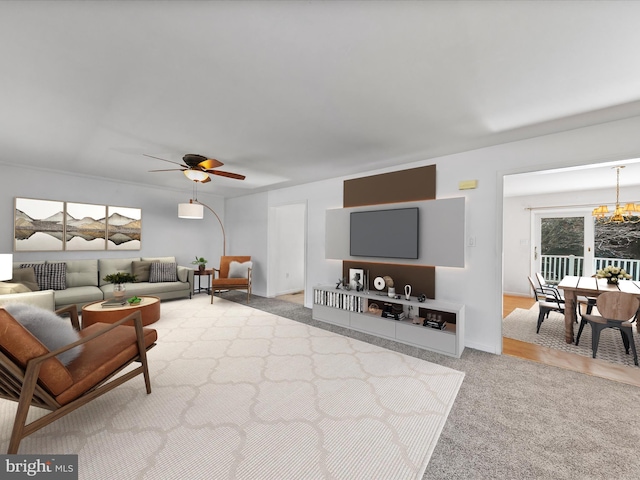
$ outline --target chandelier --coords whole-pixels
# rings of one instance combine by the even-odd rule
[[[640,205],[633,203],[628,203],[623,207],[620,206],[619,199],[619,187],[620,169],[624,168],[624,166],[615,166],[617,178],[616,181],[616,202],[614,212],[610,214],[607,206],[603,205],[599,206],[593,210],[592,214],[597,222],[604,223],[636,223],[640,222]]]

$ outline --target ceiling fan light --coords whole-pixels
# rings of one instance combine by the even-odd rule
[[[188,169],[183,171],[184,175],[190,180],[198,182],[202,182],[208,179],[210,177],[209,176],[206,172],[198,170],[197,170]]]
[[[204,207],[200,204],[189,202],[191,203],[182,203],[178,204],[178,217],[186,219],[204,219]]]

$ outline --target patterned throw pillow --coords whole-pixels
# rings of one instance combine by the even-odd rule
[[[21,264],[21,268],[33,268],[34,270],[36,279],[40,290],[47,290],[51,289],[56,290],[62,290],[66,289],[66,263],[48,263],[46,264]]]
[[[150,267],[149,280],[150,283],[168,282],[173,282],[177,281],[177,276],[176,272],[177,268],[177,263],[171,263],[153,262]]]

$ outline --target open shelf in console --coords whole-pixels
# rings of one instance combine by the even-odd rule
[[[330,286],[316,286],[314,292],[313,319],[337,325],[452,356],[460,357],[464,348],[464,305],[428,299],[420,303],[416,297],[404,298],[393,298],[374,292],[367,293],[350,290],[340,290]],[[439,319],[447,322],[444,330],[424,325],[425,319]],[[386,309],[392,309],[392,318],[385,318],[382,313]],[[414,323],[413,315],[422,319],[420,323]],[[377,312],[374,306],[378,307]]]

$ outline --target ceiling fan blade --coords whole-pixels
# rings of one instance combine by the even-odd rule
[[[202,183],[206,183],[211,181],[211,179],[208,175],[207,178],[199,182]]]
[[[157,172],[174,171],[183,171],[186,169],[163,169],[161,170],[151,170],[148,172]]]
[[[203,161],[198,164],[199,167],[201,167],[206,170],[209,169],[216,168],[224,165],[223,163],[215,159],[208,159],[204,161]]]
[[[170,163],[172,163],[178,165],[183,166],[183,165],[179,163],[174,161],[168,160],[158,157],[146,154],[142,154],[147,157],[152,158]]]
[[[207,170],[207,173],[221,176],[234,179],[243,180],[246,178],[244,175],[228,172],[217,170]]]

